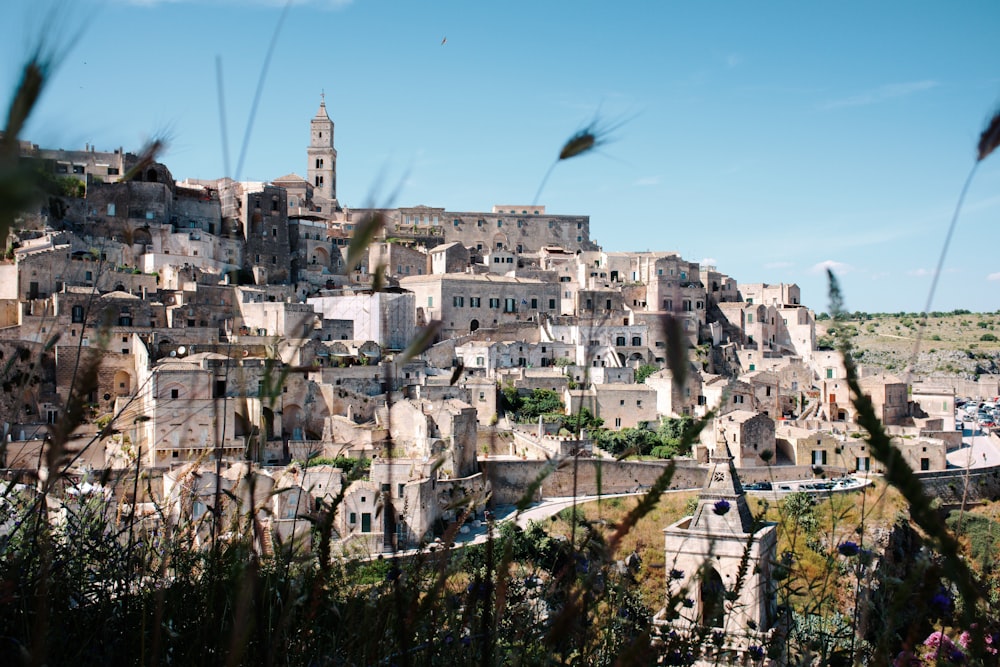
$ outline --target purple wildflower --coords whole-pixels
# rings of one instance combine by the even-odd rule
[[[684,571],[679,570],[675,569],[670,569],[670,578],[677,580],[684,578]]]
[[[727,514],[731,507],[730,503],[724,499],[720,499],[714,504],[713,508],[713,512],[717,515],[721,516]]]
[[[852,541],[844,541],[838,547],[838,551],[842,556],[851,557],[858,555],[860,552],[860,548],[858,544]]]
[[[693,608],[695,603],[694,599],[689,598],[685,598],[682,602],[683,606],[686,608]]]
[[[752,660],[762,660],[765,654],[763,648],[759,646],[753,645],[748,647],[748,654]]]
[[[932,611],[939,617],[945,617],[950,616],[954,609],[954,602],[952,596],[945,588],[941,588],[931,599],[929,605]]]
[[[952,663],[958,664],[962,664],[965,662],[966,658],[965,654],[958,648],[955,648],[950,651],[948,655],[949,659]]]

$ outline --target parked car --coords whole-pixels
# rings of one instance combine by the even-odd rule
[[[766,481],[757,482],[748,484],[744,486],[744,490],[753,490],[757,491],[772,490],[772,484]]]

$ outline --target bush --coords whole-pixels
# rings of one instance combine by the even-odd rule
[[[996,342],[998,339],[996,335],[992,333],[986,333],[980,336],[979,340],[983,342]]]

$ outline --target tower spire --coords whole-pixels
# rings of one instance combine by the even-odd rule
[[[752,532],[754,523],[728,444],[723,441],[718,443],[711,457],[706,483],[699,495],[699,502],[692,521],[692,528],[721,530],[726,532],[748,534]]]

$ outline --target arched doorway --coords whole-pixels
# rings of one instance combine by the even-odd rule
[[[301,419],[302,409],[297,405],[285,405],[282,410],[282,435],[284,439],[291,440],[304,440],[304,431],[302,427]]]
[[[470,323],[470,333],[473,332],[477,331],[480,326],[478,319],[472,319]]]
[[[700,587],[701,612],[700,616],[701,624],[705,627],[722,627],[724,618],[725,587],[719,573],[713,568],[707,567],[702,576]]]
[[[329,265],[329,252],[323,247],[317,246],[314,250],[311,260],[311,264],[317,264],[321,266],[328,267]]]
[[[273,410],[270,408],[265,407],[262,411],[263,428],[262,431],[267,441],[274,439],[275,435],[274,426],[275,416]]]
[[[131,392],[131,377],[125,370],[120,370],[115,373],[114,380],[114,391],[117,396],[129,396]]]

